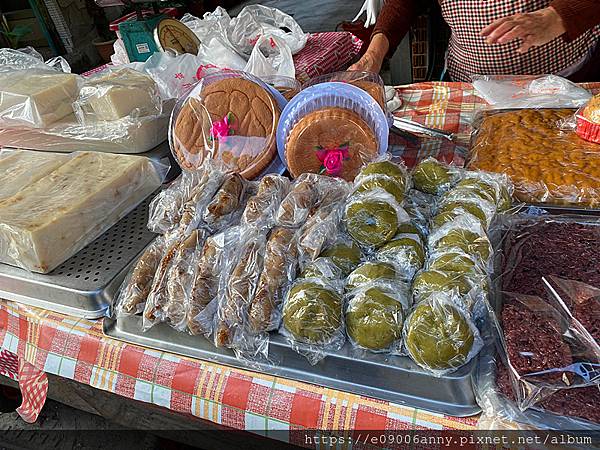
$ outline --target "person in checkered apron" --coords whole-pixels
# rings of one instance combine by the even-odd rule
[[[600,81],[600,0],[439,0],[442,16],[451,28],[446,64],[448,74],[453,81],[470,81],[472,75],[516,75],[557,74],[576,81]],[[424,12],[427,2],[422,0],[386,0],[378,17],[369,47],[364,56],[350,69],[379,71],[386,55],[394,51],[418,15]]]

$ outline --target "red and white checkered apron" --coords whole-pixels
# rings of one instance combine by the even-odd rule
[[[516,52],[520,44],[517,40],[506,44],[488,45],[479,34],[482,29],[494,21],[501,18],[519,13],[533,12],[549,6],[551,2],[547,0],[440,0],[442,14],[452,31],[448,49],[447,70],[454,81],[470,81],[473,74],[494,75],[556,74],[580,62],[595,46],[600,39],[600,26],[588,31],[572,42],[566,42],[561,36],[542,46],[533,48],[523,55]]]

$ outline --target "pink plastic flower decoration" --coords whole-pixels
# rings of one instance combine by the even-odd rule
[[[222,120],[213,122],[210,131],[210,139],[225,142],[228,136],[234,134],[233,121],[231,114],[227,114]]]
[[[344,143],[338,147],[326,149],[327,148],[317,147],[316,156],[322,164],[321,168],[319,173],[333,176],[337,176],[341,173],[343,166],[343,162],[350,159],[349,150],[349,143]]]

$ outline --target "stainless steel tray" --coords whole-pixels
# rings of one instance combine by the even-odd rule
[[[127,272],[129,266],[155,235],[147,230],[148,205],[154,196],[150,196],[135,209],[100,237],[46,276],[0,263],[0,298],[11,300],[73,316],[94,319],[104,316]]]
[[[280,335],[271,334],[270,353],[278,365],[249,363],[236,358],[231,350],[215,348],[207,339],[176,331],[167,324],[161,323],[146,332],[141,331],[142,320],[141,316],[126,316],[116,320],[105,317],[103,325],[104,333],[110,337],[158,350],[283,377],[384,400],[412,407],[460,417],[475,415],[480,412],[472,387],[472,378],[476,363],[476,359],[449,376],[438,378],[421,369],[407,357],[373,354],[366,359],[358,359],[352,355],[348,344],[338,352],[330,354],[315,366],[311,366],[304,357],[294,352]]]

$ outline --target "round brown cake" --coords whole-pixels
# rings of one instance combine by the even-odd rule
[[[385,96],[381,85],[377,83],[371,81],[365,80],[356,80],[349,83],[365,91],[373,97],[385,112],[386,107]]]
[[[199,98],[189,98],[177,116],[172,133],[174,153],[183,169],[197,169],[208,156],[223,161],[229,170],[240,173],[246,179],[256,178],[271,163],[276,154],[276,144],[275,133],[281,110],[273,96],[259,84],[243,78],[227,78],[210,84],[202,89]]]
[[[286,160],[289,172],[294,178],[303,173],[325,173],[324,157],[330,153],[342,153],[346,156],[341,163],[339,172],[326,174],[338,176],[352,182],[363,165],[377,156],[378,152],[378,143],[374,133],[366,122],[356,113],[347,109],[334,107],[320,109],[309,113],[295,124],[287,140],[286,149]]]

